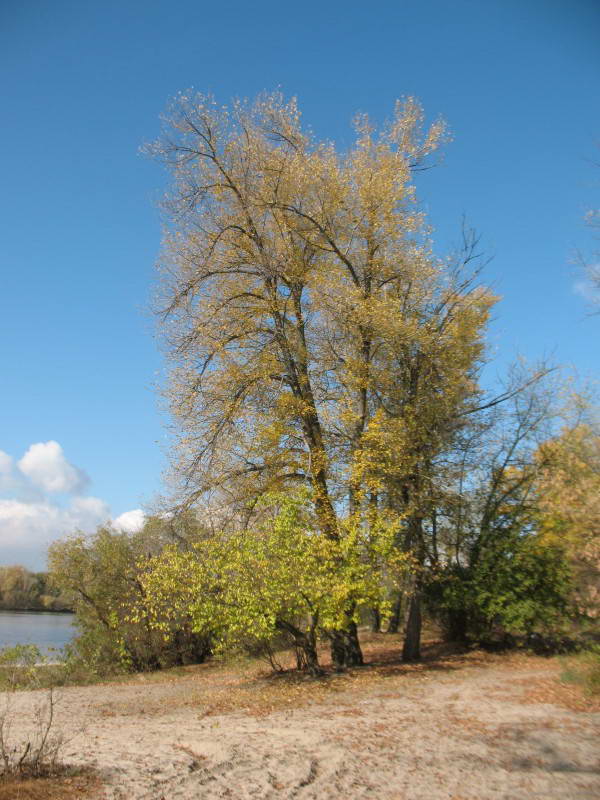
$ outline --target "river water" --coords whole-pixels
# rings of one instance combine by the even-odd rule
[[[52,656],[53,651],[62,649],[74,636],[73,615],[66,613],[11,611],[0,610],[0,648],[11,647],[17,644],[34,644],[46,655]]]

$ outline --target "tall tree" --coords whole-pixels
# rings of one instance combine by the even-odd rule
[[[478,395],[476,377],[483,353],[483,333],[494,297],[477,285],[467,257],[458,270],[433,256],[424,219],[416,204],[412,176],[444,139],[445,127],[439,120],[424,132],[422,108],[412,99],[397,103],[392,121],[377,133],[366,117],[356,119],[356,143],[347,153],[338,153],[332,143],[318,142],[302,128],[296,102],[285,103],[279,95],[263,95],[253,104],[235,103],[229,110],[202,96],[180,95],[171,108],[164,137],[149,149],[167,163],[173,174],[162,260],[161,325],[172,369],[167,393],[177,433],[172,459],[180,504],[191,505],[210,496],[249,515],[261,493],[301,482],[311,486],[319,535],[336,541],[341,516],[353,516],[367,528],[384,505],[407,518],[403,548],[421,558],[423,508],[428,489],[428,466],[448,441],[462,412]],[[330,633],[334,662],[340,666],[361,662],[353,605],[350,601],[345,624]],[[405,655],[418,656],[418,644]]]

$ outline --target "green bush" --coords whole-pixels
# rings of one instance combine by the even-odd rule
[[[192,630],[190,621],[183,614],[171,619],[162,631],[150,627],[147,612],[147,600],[138,563],[147,553],[160,552],[165,543],[161,531],[152,520],[141,532],[131,535],[102,526],[91,536],[76,535],[52,546],[49,556],[52,582],[70,597],[75,613],[75,622],[78,633],[66,651],[68,669],[74,672],[81,668],[97,675],[108,675],[126,671],[143,671],[203,661],[210,652],[210,642],[206,636],[197,634]],[[135,620],[131,613],[136,608]]]
[[[541,544],[535,536],[503,531],[479,553],[476,561],[465,567],[452,565],[430,577],[427,588],[429,607],[441,622],[448,639],[467,641],[487,642],[496,636],[507,637],[531,634],[538,631],[561,631],[568,617],[571,588],[570,572],[563,553],[559,548]]]

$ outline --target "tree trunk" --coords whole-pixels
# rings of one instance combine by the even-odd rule
[[[419,660],[421,656],[420,650],[422,622],[422,594],[423,580],[422,569],[424,561],[423,520],[419,514],[414,514],[409,518],[405,541],[405,551],[412,554],[416,561],[416,570],[411,579],[412,586],[408,599],[408,605],[402,657],[404,661],[412,661]],[[415,486],[419,486],[415,477]]]
[[[421,583],[418,577],[410,596],[407,620],[403,647],[402,660],[407,662],[419,660],[421,656],[420,648],[421,640],[422,618],[422,598]]]
[[[307,671],[312,677],[317,677],[323,675],[323,669],[319,666],[318,655],[316,645],[316,620],[311,620],[311,627],[306,633],[290,623],[280,620],[276,622],[276,627],[280,630],[287,631],[293,638],[296,655],[297,667],[299,671]]]
[[[379,633],[381,630],[381,616],[380,611],[378,607],[373,607],[371,610],[372,621],[371,626],[371,631],[374,633]]]
[[[323,670],[320,666],[318,660],[318,656],[315,644],[309,637],[305,636],[295,640],[297,665],[298,669],[306,672],[313,677],[317,677],[323,675]]]
[[[347,650],[347,666],[364,666],[364,661],[358,635],[358,631],[356,623],[352,621],[349,626],[346,632]]]
[[[356,623],[352,621],[345,630],[338,630],[330,632],[331,646],[331,655],[334,668],[338,671],[343,671],[345,668],[355,666],[362,666],[364,662],[359,640]]]

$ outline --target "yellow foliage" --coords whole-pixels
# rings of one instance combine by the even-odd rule
[[[537,453],[540,472],[536,487],[540,511],[538,522],[539,531],[543,541],[563,547],[576,570],[580,605],[591,616],[600,615],[600,437],[588,426],[583,424],[564,431],[560,436],[545,443]]]
[[[354,513],[384,489],[395,501],[406,488],[407,476],[420,472],[451,439],[461,412],[477,396],[477,372],[484,353],[484,332],[495,297],[464,270],[433,255],[426,221],[416,202],[413,172],[448,138],[443,120],[424,128],[424,111],[414,97],[398,101],[391,121],[378,131],[364,114],[355,120],[356,142],[347,152],[338,152],[332,143],[318,141],[302,128],[295,99],[287,102],[278,94],[260,96],[254,103],[236,102],[229,108],[218,106],[212,97],[182,94],[170,108],[168,135],[150,149],[169,164],[175,182],[166,206],[175,220],[163,247],[162,327],[172,365],[168,397],[179,436],[172,463],[180,492],[188,503],[209,494],[224,504],[246,509],[262,493],[300,484],[312,486],[319,530],[329,538],[337,537],[339,499]],[[412,505],[420,503],[413,480]]]

